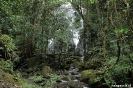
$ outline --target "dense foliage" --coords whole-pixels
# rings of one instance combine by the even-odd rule
[[[66,30],[69,22],[61,20],[65,20],[59,17],[64,16],[62,13],[55,16],[54,11],[61,5],[67,1],[65,0],[0,0],[0,60],[2,64],[0,64],[2,69],[10,73],[14,72],[13,71],[13,64],[15,68],[21,61],[25,61],[29,58],[35,57],[35,56],[42,59],[35,59],[41,61],[47,64],[51,63],[53,65],[58,68],[58,66],[65,66],[61,64],[67,64],[67,61],[63,60],[69,58],[62,54],[64,48],[65,48],[71,43],[67,41],[73,36],[69,36],[70,33]],[[98,67],[92,69],[101,71],[101,74],[98,74],[95,82],[100,81],[104,84],[108,85],[111,88],[111,85],[116,84],[133,84],[133,40],[132,42],[133,34],[133,0],[68,0],[68,2],[71,2],[74,8],[79,14],[79,18],[83,18],[84,29],[80,33],[81,36],[80,41],[83,45],[84,64],[91,63],[92,60],[95,65],[95,62],[99,61],[101,65],[97,65]],[[53,38],[56,43],[60,47],[54,47],[59,49],[55,49],[53,53],[57,52],[60,54],[58,55],[50,55],[50,57],[59,59],[54,63],[50,61],[47,57],[48,43]],[[41,80],[41,75],[33,81]],[[55,81],[52,74],[50,79]],[[70,64],[76,62],[69,60]],[[91,60],[93,56],[98,58]],[[83,66],[84,70],[87,67]]]

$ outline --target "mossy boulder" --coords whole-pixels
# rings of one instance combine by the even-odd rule
[[[80,80],[88,84],[94,84],[95,82],[97,71],[92,69],[88,70],[85,70],[81,72],[81,75]]]
[[[47,77],[47,74],[52,74],[53,72],[51,68],[49,67],[51,66],[44,66],[42,70],[42,75],[45,77]]]
[[[89,70],[85,70],[81,72],[81,74],[80,81],[84,82],[90,85],[91,88],[109,88],[109,86],[105,84],[103,79],[99,80],[98,81],[97,76],[101,76],[99,75],[103,74],[103,71],[90,69]]]

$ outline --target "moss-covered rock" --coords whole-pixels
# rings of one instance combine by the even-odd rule
[[[44,66],[42,70],[42,75],[45,77],[47,77],[47,74],[52,74],[53,72],[51,68],[49,67],[51,66]]]
[[[94,84],[95,82],[97,71],[92,69],[88,70],[86,70],[82,71],[81,75],[80,80],[88,84]]]
[[[90,85],[91,88],[109,88],[109,86],[105,84],[104,80],[103,79],[99,80],[98,81],[97,76],[101,76],[99,75],[103,74],[103,71],[90,69],[88,70],[86,70],[82,71],[80,79],[80,81],[84,82]]]

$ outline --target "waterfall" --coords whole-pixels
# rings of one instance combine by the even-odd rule
[[[72,32],[73,36],[72,40],[73,38],[73,42],[75,45],[75,50],[77,48],[79,41],[80,36],[79,33],[80,30],[83,29],[83,19],[81,19],[81,17],[79,22],[81,26],[77,28],[76,28],[74,24],[75,24],[76,20],[75,20],[78,13],[78,12],[73,9],[75,8],[73,8],[71,3],[70,2],[66,2],[68,3],[64,4],[60,7],[62,11],[63,8],[63,12],[65,10],[67,10],[65,17],[68,18],[70,18],[68,30]]]
[[[55,18],[56,16],[58,20],[61,21],[60,23],[65,25],[68,24],[67,27],[68,28],[64,28],[68,31],[69,31],[70,34],[65,34],[67,35],[69,36],[66,36],[68,39],[69,40],[65,39],[72,44],[76,45],[75,46],[75,51],[78,47],[80,36],[80,32],[83,28],[83,20],[78,13],[73,7],[71,3],[70,2],[66,2],[66,3],[61,5],[59,8],[54,11]],[[48,49],[49,51],[53,51],[53,49],[52,49],[54,45],[54,38],[53,38],[49,40]]]
[[[55,51],[54,50],[54,42],[53,38],[47,41],[49,42],[48,45],[48,53]]]

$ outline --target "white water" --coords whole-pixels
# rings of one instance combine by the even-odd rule
[[[48,53],[52,52],[53,50],[54,52],[54,39],[53,38],[47,41],[49,42],[48,45]]]
[[[72,40],[73,43],[71,43],[75,45],[75,49],[77,49],[80,37],[80,34],[79,33],[82,28],[83,30],[83,19],[80,19],[79,21],[79,25],[82,25],[77,27],[79,28],[75,27],[74,23],[75,25],[75,21],[76,17],[75,13],[78,14],[78,12],[73,9],[75,8],[73,8],[71,3],[70,2],[66,2],[66,3],[61,5],[58,9],[54,11],[54,14],[55,16],[59,14],[63,14],[61,15],[63,19],[64,17],[66,22],[67,21],[69,25],[68,26],[66,30],[69,30],[72,34],[73,37],[72,38],[73,42]],[[47,50],[53,50],[51,49],[54,43],[54,39],[53,38],[49,40],[48,48],[50,48]]]

